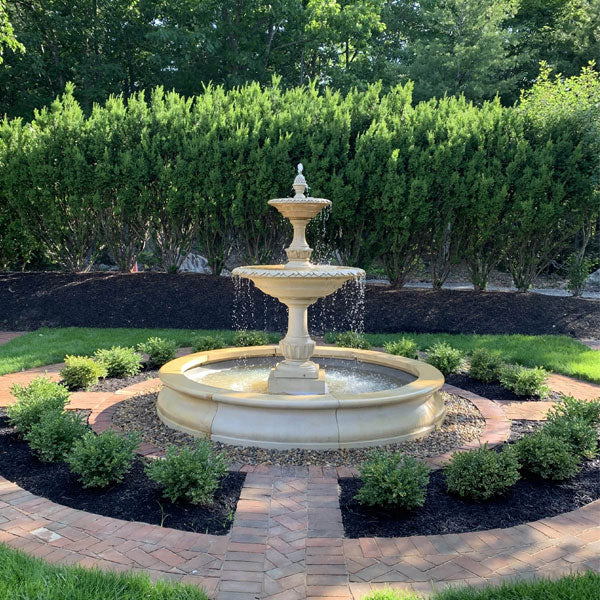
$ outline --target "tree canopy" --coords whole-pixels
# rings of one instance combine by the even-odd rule
[[[591,59],[600,65],[600,0],[423,0],[417,3],[404,0],[47,0],[0,0],[0,85],[5,92],[0,99],[0,113],[31,118],[34,109],[47,105],[73,81],[76,97],[88,114],[95,102],[104,102],[110,94],[128,95],[160,85],[188,96],[199,94],[209,82],[231,88],[253,80],[266,85],[277,74],[284,88],[315,81],[319,87],[328,86],[345,92],[354,87],[363,90],[371,83],[381,80],[385,91],[412,78],[415,100],[425,100],[435,96],[463,94],[478,105],[499,95],[503,104],[511,106],[536,79],[541,60],[567,77],[577,74]]]

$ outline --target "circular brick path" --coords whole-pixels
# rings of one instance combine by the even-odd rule
[[[233,465],[247,474],[231,531],[222,537],[181,531],[95,515],[65,507],[36,496],[0,477],[0,541],[52,562],[97,566],[109,570],[145,570],[153,578],[165,578],[202,585],[216,600],[302,600],[306,598],[360,598],[368,592],[387,585],[426,593],[451,585],[495,583],[509,579],[542,576],[556,577],[574,570],[600,570],[600,500],[563,515],[510,528],[458,534],[393,538],[344,539],[337,478],[357,475],[355,469],[345,468]],[[97,432],[110,427],[117,404],[126,398],[156,388],[160,381],[150,380],[113,393],[74,392],[69,408],[91,408],[90,423]],[[487,420],[481,439],[493,445],[503,442],[510,432],[509,418],[536,418],[540,407],[521,406],[520,417],[509,417],[517,408],[500,405],[448,385],[446,391],[459,394],[474,402]],[[25,383],[45,372],[55,380],[61,365],[53,366],[0,377],[0,406],[12,402],[8,387],[14,383]],[[143,443],[139,453],[149,456],[161,455],[159,449]],[[447,454],[429,460],[432,467],[440,467],[448,458]],[[519,405],[540,405],[546,403],[528,402]]]

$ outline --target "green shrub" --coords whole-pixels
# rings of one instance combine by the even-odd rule
[[[89,357],[83,356],[75,356],[67,355],[65,358],[65,367],[59,372],[66,386],[70,389],[74,389],[87,388],[96,384],[100,378],[107,376],[107,371],[105,367]]]
[[[424,506],[429,479],[429,468],[423,463],[411,457],[398,453],[388,454],[382,451],[374,451],[359,469],[363,484],[356,497],[359,502],[372,506],[392,506],[409,510],[415,508]]]
[[[21,435],[25,435],[41,418],[43,414],[52,411],[62,411],[69,401],[69,391],[64,385],[56,383],[45,377],[37,377],[27,386],[16,384],[11,387],[11,393],[18,399],[15,403],[7,408],[7,414],[11,425],[15,426]]]
[[[236,332],[233,342],[235,346],[241,347],[250,346],[258,346],[270,344],[273,338],[267,331],[240,330]]]
[[[545,425],[543,429],[548,435],[560,440],[569,446],[574,454],[580,458],[590,459],[595,457],[597,453],[597,440],[598,438],[596,428],[581,418],[570,418],[563,416],[556,417]]]
[[[514,393],[518,396],[536,396],[543,398],[547,396],[550,390],[546,384],[548,374],[546,370],[540,367],[528,368],[517,365],[506,365],[500,369],[500,383],[506,388]]]
[[[339,347],[354,348],[359,349],[370,350],[372,346],[362,333],[351,331],[347,331],[345,332],[339,333],[334,336],[335,345]]]
[[[521,465],[523,470],[534,474],[544,479],[557,480],[562,480],[572,477],[580,471],[580,460],[573,452],[570,446],[561,439],[549,435],[547,431],[541,430],[532,435],[525,436],[517,442],[516,447]]]
[[[38,423],[34,424],[25,436],[31,448],[43,462],[63,461],[71,450],[76,440],[82,437],[88,429],[83,417],[73,412],[50,411],[42,415]]]
[[[567,271],[567,289],[572,292],[575,297],[580,296],[583,291],[586,282],[594,266],[594,262],[588,257],[579,255],[581,253],[573,253],[568,257],[566,265]]]
[[[426,361],[441,371],[444,376],[457,372],[462,366],[464,361],[463,357],[463,353],[459,350],[452,347],[448,344],[444,342],[439,342],[428,348]]]
[[[163,489],[163,495],[174,502],[182,498],[194,504],[208,505],[212,504],[214,496],[219,484],[219,480],[227,473],[228,465],[223,455],[214,452],[210,442],[206,440],[197,440],[194,446],[184,446],[180,448],[170,444],[163,460],[152,460],[146,467],[146,472],[149,478],[159,484]]]
[[[589,401],[581,400],[577,399],[572,396],[563,396],[559,402],[555,404],[553,408],[546,414],[549,421],[553,421],[558,418],[564,417],[570,419],[582,419],[590,425],[596,428],[600,423],[600,399]]]
[[[491,352],[485,348],[479,348],[473,351],[470,361],[469,375],[475,379],[487,383],[493,382],[498,380],[500,375],[500,370],[502,366],[502,361],[499,355]]]
[[[489,449],[486,444],[479,449],[454,453],[445,469],[446,482],[448,491],[459,496],[476,500],[487,500],[504,492],[520,479],[518,455],[515,449],[511,447],[506,447],[500,452]]]
[[[387,342],[384,345],[385,351],[391,354],[405,357],[411,359],[418,359],[418,345],[414,340],[404,337],[399,340]]]
[[[113,378],[120,378],[135,375],[139,373],[142,367],[142,355],[136,352],[134,348],[114,346],[109,349],[100,349],[96,351],[94,355],[97,361],[106,368],[107,376]]]
[[[79,475],[79,479],[85,488],[92,487],[105,487],[112,483],[121,482],[126,474],[130,469],[135,456],[135,451],[142,438],[136,433],[132,433],[126,436],[117,435],[113,430],[108,430],[99,435],[89,431],[83,437],[76,441],[66,459],[70,466],[72,472]]]
[[[196,337],[193,341],[193,347],[192,345],[193,352],[200,352],[218,349],[223,348],[227,345],[223,337],[214,335],[216,336],[202,336]]]
[[[176,357],[177,343],[173,340],[156,337],[151,337],[144,343],[140,343],[138,346],[138,351],[148,354],[149,358],[148,365],[151,367],[161,367],[166,363],[172,360]]]

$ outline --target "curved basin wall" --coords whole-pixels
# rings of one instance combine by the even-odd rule
[[[236,392],[192,381],[184,373],[201,365],[248,357],[280,356],[277,345],[247,348],[233,348],[193,354],[167,363],[158,373],[164,385],[158,397],[157,410],[160,418],[167,426],[198,436],[209,436],[212,440],[237,445],[249,445],[267,448],[307,448],[320,449],[369,446],[395,442],[421,437],[440,425],[445,415],[445,408],[439,391],[444,381],[442,374],[432,366],[421,362],[378,352],[330,347],[316,347],[314,357],[351,359],[401,370],[414,375],[416,379],[407,385],[377,392],[358,394],[347,393],[301,396]]]

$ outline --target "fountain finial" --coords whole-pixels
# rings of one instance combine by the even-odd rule
[[[303,175],[303,166],[301,162],[297,166],[298,173],[293,183],[293,187],[296,193],[295,199],[297,200],[304,199],[305,197],[304,193],[307,187],[308,187],[305,179]]]

